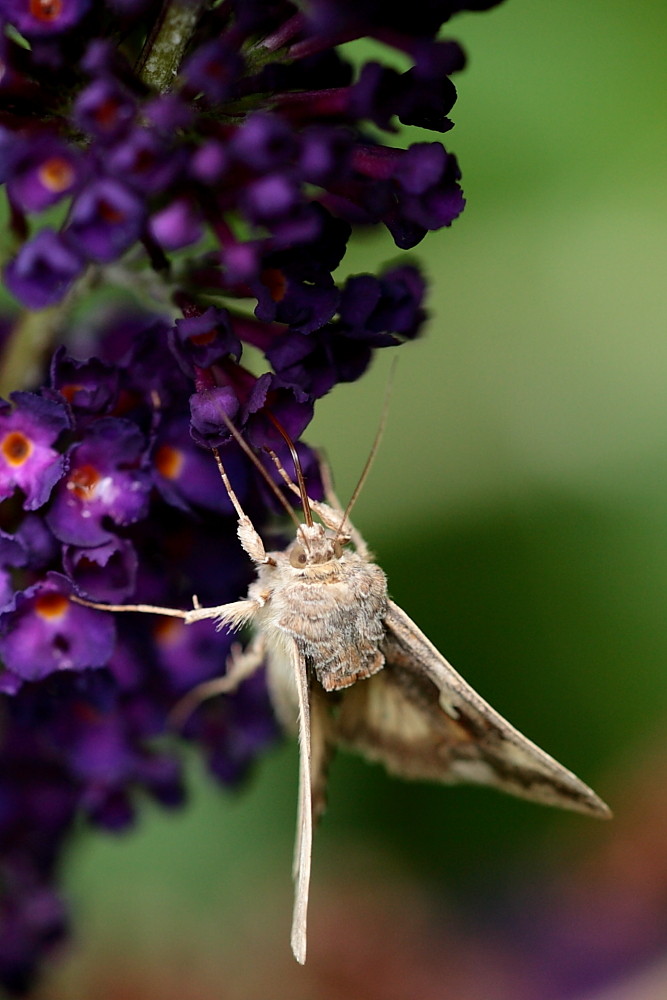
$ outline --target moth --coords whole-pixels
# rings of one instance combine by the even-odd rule
[[[291,942],[296,961],[304,964],[313,829],[325,806],[328,763],[337,747],[357,752],[402,778],[483,784],[540,803],[567,808],[603,818],[612,815],[606,804],[584,783],[509,724],[468,685],[404,611],[388,597],[386,575],[375,562],[361,534],[350,522],[349,513],[370,465],[377,442],[346,511],[334,494],[328,475],[324,475],[326,503],[309,498],[293,444],[286,438],[294,459],[298,484],[294,483],[274,453],[272,457],[286,485],[301,499],[304,521],[296,521],[295,539],[282,551],[266,551],[262,539],[238,501],[218,453],[214,451],[227,493],[236,511],[239,542],[256,567],[256,577],[244,599],[206,609],[195,602],[190,611],[147,605],[105,605],[74,598],[86,605],[111,611],[139,611],[179,617],[187,624],[208,618],[233,630],[249,625],[253,636],[245,651],[235,647],[224,675],[197,687],[178,707],[182,718],[204,697],[230,691],[266,663],[269,690],[277,716],[287,730],[297,731],[300,747],[297,824],[293,871],[295,889]],[[229,430],[285,504],[293,518],[295,514],[257,457],[230,423]]]

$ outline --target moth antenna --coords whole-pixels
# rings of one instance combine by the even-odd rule
[[[371,449],[365,463],[361,474],[344,511],[342,520],[336,534],[336,539],[340,536],[365,483],[379,448],[387,423],[390,398],[392,389],[397,359],[394,359],[391,366],[388,379],[379,423]]]
[[[221,416],[230,433],[262,476],[271,490],[277,498],[297,528],[301,527],[300,523],[293,510],[265,468],[227,415],[223,411]],[[228,478],[217,448],[212,448],[222,479],[230,499],[239,517],[245,516]]]
[[[289,435],[278,419],[273,414],[268,413],[269,418],[284,439],[289,448],[295,469],[300,496],[305,519],[307,526],[312,527],[313,525],[312,513],[304,479],[302,467],[294,443]]]

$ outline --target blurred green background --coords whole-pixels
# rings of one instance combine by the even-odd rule
[[[660,754],[667,715],[667,634],[663,602],[667,581],[666,225],[665,136],[667,6],[654,1],[583,3],[579,0],[509,0],[493,12],[456,18],[449,29],[470,53],[446,143],[460,157],[469,207],[451,230],[430,235],[416,252],[431,276],[431,321],[426,337],[401,349],[384,441],[354,517],[388,573],[392,595],[476,688],[517,726],[608,798],[621,824],[626,810],[622,781],[642,754]],[[83,836],[70,857],[68,887],[77,914],[78,944],[57,974],[71,1000],[84,996],[85,969],[111,951],[162,967],[177,955],[183,970],[212,968],[213,996],[270,1000],[279,994],[231,986],[239,972],[275,954],[289,962],[290,876],[297,766],[295,748],[286,744],[265,759],[240,795],[224,794],[207,782],[194,763],[192,807],[177,816],[149,810],[137,831],[117,839]],[[403,784],[358,760],[340,757],[332,769],[329,810],[317,836],[311,903],[313,926],[332,886],[351,878],[361,898],[365,881],[417,885],[456,916],[474,905],[481,911],[494,885],[550,876],[552,862],[582,839],[593,854],[610,828],[483,791]],[[307,438],[327,450],[341,498],[347,499],[367,456],[379,420],[390,363],[389,352],[359,384],[340,387],[322,403]],[[345,268],[359,272],[398,255],[388,238],[376,238],[354,248]],[[334,996],[310,984],[279,996]],[[407,918],[398,907],[392,916],[399,925]],[[327,946],[316,933],[312,951]]]

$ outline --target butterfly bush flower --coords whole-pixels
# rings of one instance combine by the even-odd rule
[[[54,446],[64,430],[69,426],[69,419],[65,406],[56,401],[29,392],[14,392],[11,397],[14,407],[5,402],[0,403],[0,500],[13,496],[18,489],[23,495],[23,507],[29,511],[42,507],[49,497],[54,486],[62,476],[66,467],[66,458]]]
[[[442,26],[459,10],[492,8],[497,0],[415,0],[409,7],[359,0],[160,2],[133,0],[0,0],[0,176],[8,211],[4,282],[15,303],[0,321],[0,345],[8,365],[0,423],[0,982],[9,992],[26,992],[44,958],[67,933],[68,917],[58,889],[61,859],[73,830],[82,824],[119,832],[133,823],[145,794],[169,808],[185,800],[178,740],[197,746],[218,782],[234,785],[278,734],[261,671],[229,696],[202,703],[174,734],[167,720],[194,685],[223,674],[235,640],[228,630],[152,616],[111,614],[77,602],[144,603],[183,608],[234,601],[247,590],[251,570],[237,540],[235,515],[209,449],[218,446],[238,497],[254,523],[265,530],[281,506],[227,430],[231,419],[285,493],[266,448],[289,460],[281,428],[296,442],[312,496],[322,496],[316,455],[300,439],[321,396],[363,375],[376,353],[418,337],[425,317],[425,284],[416,263],[403,260],[374,273],[346,275],[343,264],[350,239],[374,226],[403,251],[455,220],[465,206],[456,157],[441,143],[457,93],[450,77],[463,68],[464,56],[456,42],[438,37]],[[399,54],[405,72],[377,60],[354,64],[344,44],[366,37]],[[432,131],[415,142],[398,125]]]

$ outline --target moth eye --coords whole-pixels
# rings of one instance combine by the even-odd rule
[[[295,545],[291,551],[289,559],[291,565],[295,568],[303,568],[307,563],[307,556],[304,548],[299,545]]]
[[[340,559],[343,554],[344,550],[344,544],[340,540],[336,539],[333,544],[333,549],[334,555],[336,559]]]

